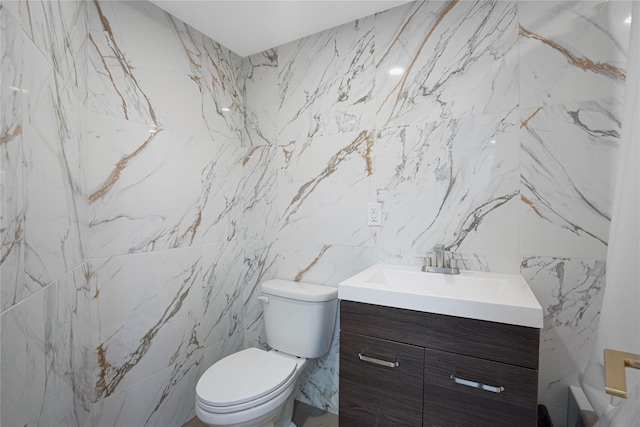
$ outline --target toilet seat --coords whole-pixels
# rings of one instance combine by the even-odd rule
[[[266,351],[255,348],[250,348],[226,357],[213,365],[202,375],[196,387],[196,396],[197,404],[203,411],[222,414],[240,411],[259,405],[273,398],[287,389],[297,377],[296,373],[303,359],[272,351]]]

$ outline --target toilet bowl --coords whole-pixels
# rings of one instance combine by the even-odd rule
[[[196,416],[208,426],[247,427],[289,427],[293,407],[294,391],[301,373],[307,364],[307,360],[274,351],[267,351],[255,348],[250,348],[226,357],[207,370],[200,379],[196,387]]]
[[[329,287],[276,279],[261,283],[262,296],[257,297],[262,301],[267,342],[273,350],[267,351],[256,348],[251,348],[229,355],[206,370],[197,383],[195,408],[197,417],[210,427],[296,427],[291,421],[295,394],[301,374],[307,364],[307,359],[320,357],[329,350],[337,311],[337,289]]]

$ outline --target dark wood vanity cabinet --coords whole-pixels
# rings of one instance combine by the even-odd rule
[[[537,425],[537,390],[539,333],[538,329],[346,301],[340,301],[340,347],[339,418],[341,427],[358,426],[403,426],[446,427],[513,426],[524,427]]]
[[[422,374],[424,367],[424,348],[346,332],[341,332],[340,368],[340,425],[379,426],[418,426],[422,424],[423,389]],[[397,367],[391,368],[360,360],[359,356],[369,357],[379,360],[403,360]]]

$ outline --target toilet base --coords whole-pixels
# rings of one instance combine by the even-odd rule
[[[272,410],[261,416],[242,422],[212,422],[209,416],[196,405],[196,415],[203,423],[210,427],[297,427],[291,420],[293,414],[294,396],[290,389],[289,395],[285,402],[278,405]],[[292,387],[297,383],[295,382],[290,386]]]

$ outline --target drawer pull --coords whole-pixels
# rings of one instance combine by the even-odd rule
[[[472,381],[456,377],[454,374],[449,377],[457,384],[459,384],[495,393],[500,393],[504,391],[504,386],[493,386]]]
[[[392,362],[367,356],[365,355],[362,352],[358,354],[359,360],[379,365],[386,367],[394,368],[399,366],[399,362],[397,360]]]

